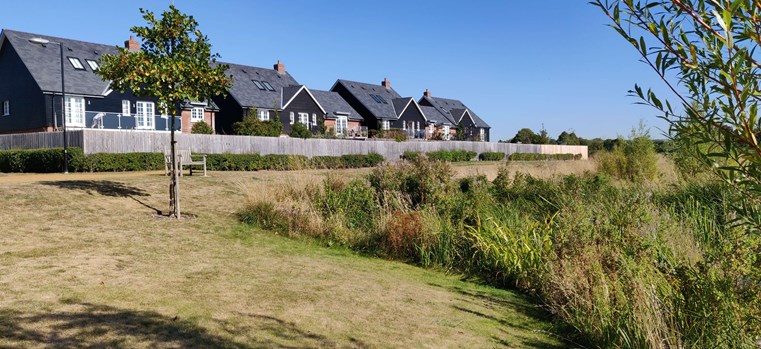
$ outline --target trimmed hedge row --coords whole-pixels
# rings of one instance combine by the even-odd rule
[[[478,158],[482,161],[500,161],[504,159],[505,157],[505,153],[501,152],[485,152],[480,154],[479,154]]]
[[[286,170],[294,170],[310,168],[327,169],[355,168],[376,166],[384,161],[384,157],[377,153],[336,156],[319,156],[311,159],[301,155],[287,155],[269,154],[264,156],[257,154],[211,154],[207,156],[207,166],[208,170],[227,171]],[[84,155],[81,149],[72,147],[69,151],[69,170],[73,172],[147,171],[152,170],[159,170],[164,168],[164,157],[162,153],[103,153]],[[45,173],[61,172],[64,156],[62,148],[0,151],[0,172],[22,172]]]
[[[440,150],[426,153],[429,159],[450,162],[460,162],[469,161],[476,157],[477,153],[473,151],[459,150]]]
[[[516,161],[526,161],[549,160],[580,160],[583,156],[580,154],[573,154],[569,153],[563,154],[550,154],[528,153],[514,153],[509,156],[509,160]]]

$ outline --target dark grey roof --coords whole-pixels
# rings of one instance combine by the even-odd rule
[[[472,116],[474,123],[477,127],[489,128],[491,127],[476,114],[459,100],[436,97],[428,97],[424,96],[421,100],[425,100],[439,110],[446,117],[448,112],[451,116],[450,117],[457,125],[460,121],[460,118],[463,114],[463,110],[467,109],[470,115]],[[462,110],[458,113],[456,110]]]
[[[425,115],[427,120],[432,122],[452,125],[456,125],[455,124],[450,117],[446,116],[442,113],[436,108],[428,106],[421,105],[420,107]]]
[[[284,104],[289,102],[297,93],[302,87],[304,85],[296,85],[292,86],[288,86],[284,87],[283,86],[282,95],[281,107],[284,107]]]
[[[327,117],[331,118],[335,118],[337,114],[348,114],[348,120],[364,121],[357,111],[352,108],[337,92],[317,90],[310,90],[313,96],[317,99],[319,103],[326,111]]]
[[[187,109],[192,108],[198,106],[203,106],[206,110],[219,111],[219,107],[211,100],[204,100],[206,101],[196,102],[191,102],[187,101],[183,103],[182,108]]]
[[[234,82],[233,86],[228,92],[241,106],[246,107],[273,108],[273,106],[282,106],[281,93],[285,87],[295,86],[299,85],[295,79],[287,72],[281,72],[271,69],[220,62],[220,64],[226,64],[230,66],[225,74],[233,76]],[[272,86],[275,91],[261,90],[256,86],[253,80],[266,81]]]
[[[91,69],[86,60],[99,61],[101,56],[105,53],[114,54],[118,52],[115,46],[104,45],[50,36],[3,29],[0,39],[0,45],[11,44],[43,92],[55,92],[60,93],[61,89],[60,50],[58,44],[48,44],[44,46],[30,42],[29,39],[39,37],[53,42],[62,43],[64,47],[64,68],[66,93],[86,95],[101,96],[108,86],[108,82],[103,80]],[[67,57],[74,57],[79,59],[85,70],[76,70],[69,61]]]
[[[397,119],[397,115],[392,103],[395,98],[400,98],[401,96],[391,88],[387,88],[380,85],[371,84],[339,79],[335,84],[341,84],[373,114],[373,116],[379,119]],[[385,103],[380,103],[373,99],[372,95],[376,95],[381,97]]]
[[[396,114],[397,117],[401,117],[401,113],[403,112],[405,108],[412,98],[408,97],[404,98],[397,98],[393,99],[393,104]]]

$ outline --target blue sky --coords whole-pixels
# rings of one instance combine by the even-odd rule
[[[193,15],[223,61],[270,68],[279,58],[297,81],[315,89],[329,89],[338,78],[377,83],[388,77],[394,89],[402,95],[419,98],[427,87],[434,96],[460,99],[492,126],[491,140],[508,139],[524,126],[538,131],[543,125],[553,137],[568,129],[585,138],[625,135],[642,120],[653,128],[652,135],[659,139],[665,124],[656,118],[655,110],[636,104],[636,98],[626,96],[635,83],[661,91],[666,88],[638,58],[636,52],[607,26],[604,15],[585,0],[501,1],[333,1],[198,1],[176,0],[175,5],[184,12]],[[32,8],[24,1],[5,2],[0,27],[99,43],[120,45],[130,36],[129,27],[146,24],[138,12],[141,7],[158,12],[167,8],[172,1],[108,1],[70,0],[66,1],[35,1]]]

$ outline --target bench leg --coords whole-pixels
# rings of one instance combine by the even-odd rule
[[[203,164],[204,177],[208,176],[207,175],[207,168],[205,160]]]

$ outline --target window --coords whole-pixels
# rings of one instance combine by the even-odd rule
[[[7,116],[11,114],[10,113],[9,101],[5,100],[7,101],[3,101],[3,116]]]
[[[481,141],[485,141],[485,130],[484,128],[480,128],[479,140]]]
[[[268,121],[270,120],[268,111],[266,110],[260,110],[258,113],[260,122],[261,121]]]
[[[256,86],[259,90],[266,90],[266,89],[262,83],[260,81],[256,80],[252,80],[252,81]]]
[[[85,101],[83,97],[68,96],[66,99],[66,125],[76,127],[85,127]]]
[[[407,128],[407,122],[405,121],[404,120],[402,124],[403,126],[403,130],[405,130],[406,132]]]
[[[271,91],[275,91],[275,89],[266,81],[261,81],[261,82],[267,90]]]
[[[85,60],[91,69],[92,70],[94,71],[98,69],[99,68],[99,64],[95,61],[93,60],[87,59]]]
[[[294,112],[290,112],[290,124],[293,125],[295,121],[295,114]]]
[[[336,119],[336,131],[335,129],[336,134],[342,135],[346,134],[346,132],[348,127],[347,116],[343,115],[339,115]]]
[[[313,113],[312,116],[312,125],[315,126],[317,125],[317,117],[316,113]]]
[[[309,123],[309,114],[307,113],[298,113],[299,117],[299,123],[300,123],[304,125],[308,125]]]
[[[443,128],[443,139],[445,140],[449,140],[450,132],[450,126],[446,125],[444,125]]]
[[[129,100],[122,100],[122,116],[130,116],[131,114],[131,104]]]
[[[382,130],[389,130],[390,128],[390,121],[388,120],[382,120]]]
[[[154,119],[155,107],[153,102],[138,101],[136,104],[136,115],[135,113],[136,122],[135,129],[154,129]]]
[[[81,62],[78,58],[72,57],[68,57],[68,59],[74,68],[78,70],[85,70],[85,69]]]
[[[204,108],[198,107],[194,107],[191,111],[191,121],[194,122],[200,121],[204,121]]]

